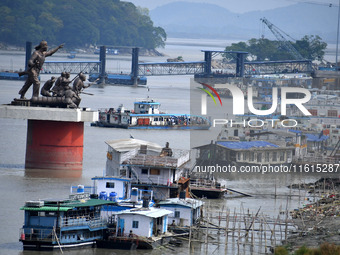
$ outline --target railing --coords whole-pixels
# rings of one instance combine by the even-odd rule
[[[54,229],[48,229],[30,228],[25,228],[20,229],[20,236],[19,240],[24,241],[24,240],[35,241],[39,241],[54,242],[55,240],[55,238]]]
[[[100,218],[92,218],[88,216],[80,217],[75,218],[71,217],[67,217],[61,218],[60,225],[60,227],[64,227],[83,226],[88,226],[91,228],[95,228],[102,227],[107,225],[107,222],[103,220]]]

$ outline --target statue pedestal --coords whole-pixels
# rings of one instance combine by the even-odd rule
[[[83,154],[83,144],[84,122],[46,121],[48,120],[32,120],[28,119],[27,135],[26,152],[25,167],[32,169],[70,170],[82,170]]]
[[[26,151],[25,168],[30,169],[57,170],[62,170],[81,171],[83,159],[83,146],[84,122],[93,122],[98,120],[98,112],[87,109],[73,109],[57,108],[39,107],[2,105],[0,108],[0,118],[27,119],[28,121],[27,132]]]

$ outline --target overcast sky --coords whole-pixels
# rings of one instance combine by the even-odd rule
[[[274,9],[275,8],[287,6],[295,4],[299,2],[310,4],[325,5],[331,3],[334,5],[338,5],[339,1],[337,0],[125,0],[133,3],[138,6],[145,7],[151,10],[159,6],[172,2],[176,2],[181,1],[202,3],[202,2],[214,4],[221,6],[233,12],[238,13],[242,13],[251,11],[262,10]]]

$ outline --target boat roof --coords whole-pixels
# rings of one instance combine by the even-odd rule
[[[123,178],[115,176],[96,176],[90,179],[93,180],[113,180],[122,181],[131,182],[131,179],[127,178]]]
[[[105,205],[116,205],[116,202],[98,199],[89,199],[87,200],[76,200],[54,201],[50,201],[46,200],[44,205],[42,206],[24,206],[20,208],[20,210],[35,211],[67,211],[75,208],[84,207],[89,207]],[[59,205],[57,204],[59,201]]]
[[[131,139],[122,139],[118,140],[106,141],[105,143],[113,149],[119,152],[124,152],[139,148],[140,148],[141,145],[147,145],[148,150],[153,150],[159,152],[162,150],[162,147],[159,145],[158,144],[142,140],[136,139]]]
[[[195,209],[203,205],[205,203],[201,201],[196,199],[188,198],[183,199],[177,198],[170,198],[159,202],[158,205],[166,205],[164,206],[171,205],[178,205],[186,207]]]
[[[148,217],[153,218],[157,218],[162,217],[169,214],[173,213],[173,212],[169,210],[151,207],[147,208],[141,207],[143,208],[137,208],[129,210],[122,211],[116,214],[123,215],[139,215]]]

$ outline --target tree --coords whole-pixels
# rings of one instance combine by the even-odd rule
[[[287,60],[292,59],[291,54],[281,47],[279,41],[272,41],[265,38],[257,39],[253,38],[245,42],[233,43],[232,45],[225,48],[226,51],[244,51],[248,52],[251,59],[258,61],[272,61]],[[304,58],[311,60],[322,60],[324,56],[327,43],[323,42],[319,36],[310,36],[306,35],[301,39],[292,44],[300,53]],[[225,56],[226,60],[230,60],[229,56]]]
[[[294,46],[301,54],[301,55],[307,59],[318,60],[320,61],[323,60],[325,54],[325,50],[327,47],[327,43],[321,41],[323,40],[319,37],[320,36],[315,35],[305,35],[301,40],[297,40]]]

